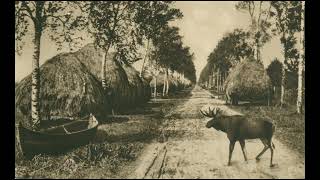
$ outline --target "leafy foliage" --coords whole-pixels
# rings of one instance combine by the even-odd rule
[[[96,1],[92,2],[87,2],[86,8],[89,13],[88,17],[89,21],[88,31],[94,39],[94,44],[98,47],[104,49],[107,53],[110,48],[114,48],[117,53],[117,57],[121,62],[128,63],[127,59],[136,59],[136,49],[139,42],[136,38],[136,33],[132,21],[135,7],[135,3],[130,1],[107,1],[101,2]]]
[[[272,85],[275,86],[280,87],[281,83],[282,71],[282,64],[276,57],[269,65],[267,69],[267,72],[270,78]]]
[[[179,73],[184,74],[186,78],[193,82],[196,82],[195,69],[193,62],[193,54],[190,53],[190,47],[184,47],[182,41],[182,36],[179,35],[179,27],[174,27],[166,26],[162,28],[158,38],[154,39],[153,43],[155,47],[151,54],[152,58],[155,62],[156,67],[158,65],[163,68],[178,72]]]
[[[136,8],[136,12],[134,18],[139,34],[147,39],[155,39],[159,33],[162,27],[167,26],[169,22],[173,20],[182,18],[183,16],[179,9],[176,9],[169,6],[174,3],[172,2],[174,1],[137,1]]]
[[[200,76],[199,82],[203,82],[207,80],[210,73],[211,74],[218,69],[223,72],[227,72],[232,67],[233,67],[241,61],[241,59],[247,58],[253,55],[253,50],[250,46],[248,41],[247,40],[250,36],[249,32],[246,32],[241,29],[235,29],[233,32],[227,33],[224,36],[218,43],[214,50],[209,55],[207,60],[208,62],[205,69],[203,69],[203,71]]]
[[[284,49],[284,56],[286,68],[290,71],[296,71],[298,64],[299,53],[295,46],[297,40],[295,36],[294,36],[296,32],[300,31],[301,10],[302,6],[301,2],[285,1],[272,1],[271,3],[272,9],[271,7],[270,15],[274,18],[276,22],[273,28],[273,32],[281,36],[280,40],[283,45]]]
[[[269,2],[259,1],[240,1],[236,4],[236,8],[240,11],[244,11],[249,13],[251,19],[250,32],[251,38],[253,41],[252,40],[251,45],[252,47],[256,47],[256,50],[257,60],[260,61],[260,48],[267,42],[271,39],[271,34],[269,31],[272,24],[269,22],[271,5]]]
[[[63,44],[68,44],[71,49],[79,45],[83,37],[76,35],[78,31],[81,31],[85,25],[85,21],[84,16],[81,15],[80,2],[54,1],[17,1],[15,4],[15,37],[16,47],[15,49],[18,54],[21,54],[21,51],[25,43],[25,38],[28,33],[33,33],[36,28],[41,31],[42,34],[47,33],[53,42],[55,42],[58,46],[60,50]],[[39,16],[35,15],[39,14]]]

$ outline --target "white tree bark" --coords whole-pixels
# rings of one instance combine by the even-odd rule
[[[147,44],[145,58],[144,56],[143,62],[140,73],[140,74],[141,79],[143,74],[145,62],[147,57],[148,57],[149,51],[149,44],[150,40],[148,38]]]
[[[39,65],[40,51],[41,31],[41,26],[39,22],[35,22],[35,29],[34,44],[35,48],[33,56],[32,67],[33,71],[32,72],[32,83],[31,88],[32,86],[31,101],[31,109],[32,127],[37,128],[39,124],[41,119],[40,112],[40,103],[39,105],[40,97],[40,72]]]
[[[284,100],[285,96],[285,86],[286,70],[286,63],[285,65],[287,58],[287,54],[285,46],[286,46],[285,44],[283,48],[284,54],[284,60],[282,68],[282,72],[281,85],[281,91],[280,106],[281,107],[285,104]],[[282,37],[282,38],[286,39],[286,35],[285,32],[283,32]]]
[[[169,91],[169,77],[168,79],[169,75],[168,68],[166,72],[167,74],[167,79],[166,84],[167,82],[166,94],[168,97]]]
[[[102,86],[105,91],[107,87],[106,82],[106,63],[108,55],[108,51],[109,51],[111,45],[109,44],[105,50],[104,49],[105,53],[104,58],[102,61],[101,77],[102,85]]]
[[[165,95],[167,84],[167,72],[165,72],[165,75],[163,79],[163,89],[162,96],[166,96]]]
[[[284,85],[285,83],[284,84],[285,80],[286,74],[285,68],[285,65],[283,63],[282,71],[281,86],[281,93],[280,104],[281,108],[284,104],[285,89]]]
[[[157,76],[156,74],[155,79],[154,92],[154,98],[158,97],[157,96]]]
[[[299,113],[300,114],[302,110],[302,78],[303,64],[304,46],[304,42],[303,44],[304,38],[304,4],[305,4],[303,0],[302,2],[302,6],[301,19],[301,23],[300,40],[300,49],[299,47],[300,53],[298,69],[298,89],[297,106],[297,113]]]

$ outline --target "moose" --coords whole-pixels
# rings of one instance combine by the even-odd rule
[[[222,110],[216,106],[212,111],[209,106],[209,110],[204,112],[201,109],[200,112],[201,114],[212,119],[207,122],[206,127],[211,128],[212,127],[219,131],[222,131],[226,133],[228,138],[230,142],[229,147],[229,153],[228,166],[232,165],[231,164],[231,158],[235,143],[239,141],[243,154],[245,161],[247,161],[247,155],[245,147],[245,139],[255,139],[259,138],[264,145],[263,150],[256,156],[256,160],[259,161],[261,156],[262,156],[268,148],[271,152],[270,167],[274,167],[273,160],[273,150],[275,147],[272,141],[272,137],[275,130],[275,126],[273,124],[270,119],[264,118],[252,118],[250,119],[242,115],[238,115],[228,116],[224,115]]]

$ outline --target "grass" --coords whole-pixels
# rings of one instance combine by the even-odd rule
[[[274,123],[276,126],[275,137],[288,146],[292,149],[297,151],[301,157],[305,157],[305,114],[296,114],[296,106],[292,105],[289,105],[283,108],[272,106],[253,106],[247,105],[245,106],[229,106],[232,108],[250,117],[262,117],[266,116],[273,119]]]
[[[16,136],[15,161],[15,174],[16,178],[114,178],[125,177],[131,171],[126,167],[139,156],[142,151],[143,147],[151,141],[159,139],[160,133],[160,129],[164,115],[170,112],[179,104],[184,101],[159,101],[155,100],[150,102],[143,107],[139,107],[123,115],[118,115],[104,120],[99,118],[100,124],[96,136],[91,143],[61,154],[56,156],[42,154],[34,156],[31,160],[23,157],[18,145]],[[169,98],[187,97],[188,91],[182,94],[173,95]],[[16,114],[16,123],[22,118]]]

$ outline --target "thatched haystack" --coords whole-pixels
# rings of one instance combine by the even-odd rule
[[[268,97],[271,84],[270,79],[265,70],[262,63],[260,63],[254,60],[244,60],[237,65],[234,69],[232,69],[225,82],[226,94],[233,96],[240,100],[247,100],[251,101],[258,100],[266,100]]]
[[[73,54],[69,53],[62,53],[46,61],[40,68],[40,111],[43,116],[47,116],[48,111],[52,116],[76,116],[81,117],[92,113],[98,116],[107,111],[104,96],[103,90],[99,82]],[[21,81],[17,86],[15,90],[15,103],[17,112],[22,114],[26,119],[30,119],[31,115],[31,73]]]
[[[119,62],[114,59],[115,53],[109,53],[107,62],[106,63],[106,81],[107,87],[106,97],[108,101],[112,104],[113,108],[116,112],[120,112],[126,109],[129,101],[128,97],[132,90],[130,88],[128,80],[126,73]],[[95,49],[94,44],[88,44],[75,53],[75,54],[79,61],[83,63],[89,70],[93,74],[101,81],[101,73],[102,61],[104,57],[104,52],[99,49]]]
[[[130,106],[134,106],[139,104],[145,102],[144,95],[145,95],[145,91],[143,82],[139,75],[139,73],[136,69],[129,65],[125,64],[121,67],[123,67],[127,75],[131,92],[129,99],[129,104]]]
[[[149,78],[142,77],[141,79],[142,79],[144,91],[144,96],[143,94],[144,100],[145,102],[149,101],[151,97],[151,90],[150,81],[153,79]]]

